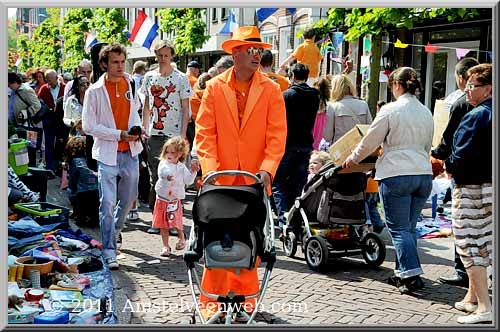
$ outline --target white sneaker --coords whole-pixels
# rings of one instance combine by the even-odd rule
[[[456,309],[462,311],[471,313],[476,311],[478,306],[477,305],[477,304],[466,302],[455,302],[454,307]]]
[[[107,265],[110,270],[117,270],[119,269],[119,265],[116,259],[117,258],[109,257],[111,258],[106,258],[105,261]]]
[[[457,318],[457,322],[461,324],[474,324],[492,322],[492,313],[490,310],[489,312],[477,313],[473,313],[469,315],[465,316],[461,316]]]

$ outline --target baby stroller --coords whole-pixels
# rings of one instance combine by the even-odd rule
[[[250,173],[242,171],[220,171],[206,177],[193,205],[193,222],[184,259],[188,269],[188,276],[195,307],[195,312],[191,322],[195,323],[196,313],[203,324],[210,324],[219,323],[230,324],[237,320],[249,324],[254,323],[254,318],[262,302],[276,258],[274,230],[270,204],[263,185],[259,177]],[[226,294],[212,294],[204,290],[201,285],[195,265],[202,257],[205,268],[210,269],[235,269],[239,272],[243,269],[252,269],[256,266],[257,255],[267,265],[258,293],[247,295],[230,293]],[[193,279],[196,283],[199,292],[208,298],[222,304],[214,315],[206,319],[202,315],[195,291]],[[228,186],[211,184],[214,179],[220,176],[244,176],[255,180],[255,184],[247,185]],[[249,315],[240,305],[247,300],[258,298],[255,310]]]
[[[376,267],[383,263],[386,253],[385,244],[377,234],[372,232],[363,233],[361,226],[366,223],[365,208],[365,193],[367,178],[366,173],[351,173],[339,174],[343,167],[335,167],[333,163],[329,162],[306,184],[302,195],[297,198],[287,217],[287,221],[283,231],[283,245],[285,254],[289,257],[293,257],[296,252],[298,243],[300,243],[308,266],[315,271],[321,270],[332,258],[356,255],[361,253],[366,263],[372,267]]]

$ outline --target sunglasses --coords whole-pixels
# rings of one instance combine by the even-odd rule
[[[260,56],[264,51],[264,49],[263,48],[253,47],[249,47],[246,51],[248,55],[253,56],[259,55]]]
[[[473,90],[474,88],[483,86],[486,84],[478,84],[468,83],[465,85],[465,89],[469,90]]]

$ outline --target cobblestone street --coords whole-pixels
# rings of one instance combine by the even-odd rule
[[[337,325],[348,324],[366,326],[379,325],[425,325],[448,326],[456,325],[456,317],[462,313],[452,307],[454,302],[462,299],[467,289],[438,283],[439,275],[453,272],[453,238],[443,238],[419,240],[419,251],[424,271],[425,288],[414,295],[401,295],[396,288],[387,284],[386,279],[391,275],[394,262],[394,251],[388,233],[384,232],[383,236],[387,245],[387,256],[385,262],[377,269],[369,269],[360,255],[338,259],[323,273],[316,273],[309,269],[299,248],[295,259],[285,257],[280,240],[276,242],[278,256],[265,297],[262,310],[257,316],[257,322],[275,324],[290,324]],[[151,220],[149,208],[139,208],[140,220],[128,223],[123,232],[122,254],[119,258],[120,270],[113,273],[115,292],[115,311],[121,324],[182,324],[188,321],[192,312],[192,301],[185,264],[181,252],[174,250],[170,258],[160,258],[161,236],[147,233]],[[65,194],[58,191],[56,179],[49,182],[49,195],[60,204],[66,202]],[[189,190],[185,206],[185,229],[187,233],[191,222],[191,209],[194,192]],[[83,230],[99,238],[98,227]],[[176,237],[170,237],[171,247],[175,247]],[[262,278],[264,267],[259,271]]]

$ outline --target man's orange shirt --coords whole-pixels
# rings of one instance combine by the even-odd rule
[[[320,51],[312,39],[306,39],[302,44],[301,43],[291,55],[296,59],[297,59],[298,63],[303,63],[308,65],[309,69],[309,77],[318,77],[319,71],[319,64],[322,58]]]
[[[128,123],[130,112],[130,101],[126,97],[128,90],[128,82],[124,79],[122,79],[117,83],[111,81],[105,80],[105,86],[110,99],[111,107],[116,125],[116,129],[128,131]],[[119,141],[118,146],[118,151],[121,152],[128,151],[130,148],[128,142],[124,141]]]
[[[187,74],[188,79],[191,87],[193,89],[198,79],[198,78],[189,74]]]

